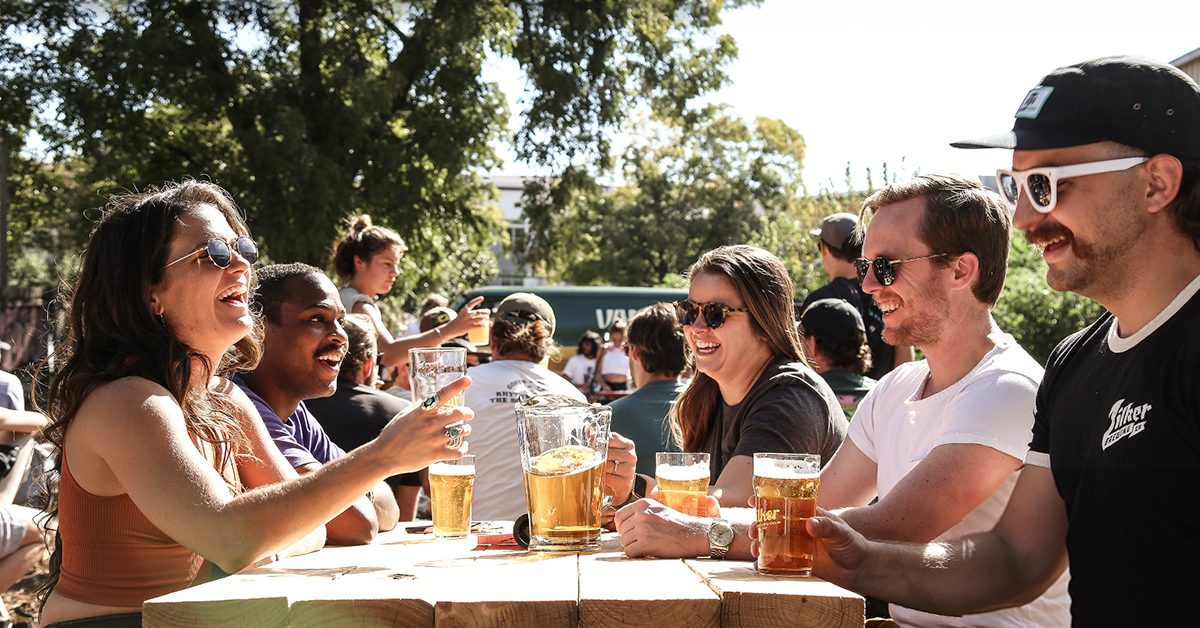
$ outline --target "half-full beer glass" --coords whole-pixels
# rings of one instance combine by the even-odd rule
[[[467,364],[467,353],[465,348],[439,348],[409,349],[409,360],[410,387],[413,401],[417,404],[466,374]],[[463,405],[463,396],[461,393],[443,403],[441,407],[455,407]]]
[[[587,551],[599,549],[603,480],[611,420],[611,410],[608,406],[590,405],[559,395],[544,395],[532,399],[516,407],[517,424],[525,482],[530,525],[530,549],[544,551]]]
[[[755,453],[753,467],[753,479],[759,546],[755,569],[762,573],[781,575],[810,575],[813,566],[814,541],[806,529],[807,520],[815,515],[819,486],[820,456],[815,454]]]
[[[707,492],[710,482],[710,453],[656,452],[656,480],[659,492],[664,504],[673,509],[694,516],[704,516],[707,512]]]
[[[430,497],[434,535],[441,538],[457,538],[466,537],[469,531],[475,469],[475,455],[467,455],[460,459],[437,462],[429,467]]]

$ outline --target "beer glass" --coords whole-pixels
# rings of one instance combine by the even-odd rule
[[[815,542],[806,530],[807,519],[815,515],[819,486],[820,456],[815,454],[755,453],[753,465],[753,480],[758,536],[758,554],[755,569],[761,573],[781,575],[810,575],[812,568]]]
[[[710,453],[656,452],[656,480],[659,492],[664,504],[671,508],[689,515],[704,517],[707,513],[707,492],[710,481]]]
[[[604,469],[611,422],[611,408],[597,404],[591,405],[560,395],[542,395],[516,406],[517,426],[525,483],[530,526],[530,549],[541,551],[590,551],[599,549]]]
[[[459,538],[466,537],[469,531],[475,469],[475,455],[467,455],[460,459],[437,462],[430,466],[428,472],[431,493],[430,497],[434,535],[440,538]]]
[[[410,389],[412,393],[412,400],[418,404],[444,387],[465,375],[467,367],[466,357],[467,353],[465,348],[439,348],[409,349],[409,361]],[[463,395],[459,394],[443,403],[442,407],[455,407],[464,405]]]
[[[489,318],[483,320],[481,325],[468,331],[467,338],[469,342],[477,347],[488,347],[490,340],[490,332],[491,320]]]

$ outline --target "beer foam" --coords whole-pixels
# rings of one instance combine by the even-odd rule
[[[710,468],[708,464],[704,463],[689,465],[675,465],[661,464],[656,466],[656,477],[667,480],[676,481],[690,481],[710,478]]]
[[[765,461],[755,460],[753,475],[759,477],[777,479],[815,479],[819,477],[819,471],[812,470],[809,465],[802,463],[795,465],[785,462],[771,460]]]
[[[436,462],[429,467],[429,474],[434,475],[475,475],[475,465],[455,464],[450,464],[443,462]]]
[[[588,448],[576,445],[568,445],[545,452],[529,461],[531,469],[541,475],[559,475],[573,472],[592,467],[602,462],[598,453]]]

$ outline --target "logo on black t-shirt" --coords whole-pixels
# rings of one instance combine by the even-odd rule
[[[1110,425],[1103,435],[1102,442],[1102,450],[1105,450],[1123,438],[1136,435],[1144,430],[1146,426],[1146,416],[1152,406],[1148,404],[1135,405],[1134,403],[1124,404],[1125,399],[1120,399],[1112,407],[1109,413]]]

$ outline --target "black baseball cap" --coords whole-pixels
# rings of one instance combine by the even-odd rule
[[[845,300],[834,298],[815,300],[802,313],[800,322],[801,332],[805,335],[843,335],[856,331],[865,333],[865,328],[863,320],[859,312]]]
[[[1070,147],[1104,141],[1112,141],[1156,154],[1164,153],[1183,159],[1200,159],[1200,87],[1178,68],[1141,57],[1113,56],[1094,59],[1054,70],[1026,95],[1016,112],[1012,132],[950,143],[957,148],[1002,148],[1030,150]]]

